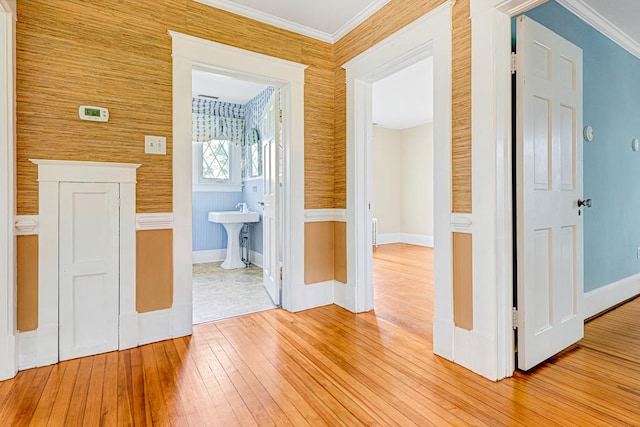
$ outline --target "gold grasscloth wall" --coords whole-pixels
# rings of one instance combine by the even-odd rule
[[[171,40],[168,29],[308,65],[305,75],[305,208],[346,208],[346,99],[342,64],[439,5],[444,0],[393,0],[337,43],[332,45],[248,19],[189,0],[123,0],[115,2],[89,2],[82,0],[19,0],[17,30],[17,208],[19,215],[38,214],[37,168],[27,160],[31,158],[122,162],[138,163],[137,212],[172,212],[172,159]],[[469,0],[458,0],[454,6],[453,75],[453,212],[471,212],[470,89],[470,41]],[[82,104],[106,106],[110,109],[110,121],[106,123],[83,122],[77,118],[77,107]],[[167,136],[167,156],[144,155],[144,134]],[[327,256],[343,254],[345,227],[337,227],[333,250]],[[151,289],[165,295],[174,287],[171,278],[164,278]],[[344,260],[333,261],[343,270]],[[152,250],[141,245],[139,251]]]
[[[172,212],[172,77],[171,38],[166,31],[172,30],[308,65],[305,74],[305,204],[307,208],[332,208],[334,195],[333,158],[334,46],[188,0],[131,0],[92,2],[81,0],[20,0],[18,4],[17,48],[17,210],[19,215],[38,214],[37,167],[30,162],[29,158],[139,163],[137,189],[137,213]],[[170,257],[165,273],[138,283],[138,307],[141,312],[165,307],[171,303],[173,287]],[[172,253],[165,229],[138,235],[137,260],[147,260],[149,252]],[[110,108],[110,121],[105,123],[79,121],[78,105],[97,105]],[[143,142],[145,134],[167,136],[167,156],[145,155]],[[30,296],[22,298],[18,310],[21,314],[37,312],[37,294],[32,296],[31,281],[19,280],[18,292]],[[20,277],[37,277],[37,263],[33,263]],[[36,257],[37,241],[23,251],[27,257]],[[138,265],[138,272],[153,271],[147,262]],[[33,320],[21,324],[31,328]]]
[[[335,183],[334,208],[346,208],[346,102],[345,71],[341,68],[343,64],[381,41],[411,22],[445,2],[441,0],[393,0],[349,34],[335,44],[336,59],[334,72],[336,81],[335,90]],[[452,136],[453,212],[471,212],[471,65],[470,0],[458,0],[453,7],[453,73]]]
[[[471,37],[470,0],[460,0],[455,3],[452,26],[453,49],[452,54],[452,181],[452,211],[456,213],[472,213],[472,178],[471,174],[472,162],[471,139]]]
[[[17,262],[17,278],[19,285],[17,291],[17,329],[20,331],[29,331],[37,329],[38,323],[38,236],[34,235],[28,235],[24,236],[17,236],[16,242]]]
[[[17,45],[17,134],[18,214],[38,214],[37,167],[29,162],[31,158],[142,163],[138,173],[137,212],[172,212],[172,85],[171,40],[168,29],[308,65],[305,75],[305,207],[310,208],[329,208],[333,206],[333,110],[334,50],[332,45],[225,12],[190,0],[129,0],[114,2],[89,2],[81,0],[21,0],[18,4]],[[111,110],[109,123],[84,122],[78,119],[77,109],[80,104],[105,106]],[[144,134],[167,135],[167,156],[144,155]]]

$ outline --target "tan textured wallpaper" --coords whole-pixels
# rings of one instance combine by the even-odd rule
[[[445,1],[441,0],[393,0],[337,43],[332,45],[251,20],[189,0],[124,0],[116,2],[89,2],[82,0],[18,0],[17,32],[17,214],[38,214],[37,169],[28,158],[129,162],[138,163],[137,212],[172,212],[172,159],[171,40],[168,29],[308,65],[305,76],[305,208],[346,208],[346,94],[342,64]],[[453,211],[467,212],[471,211],[470,92],[470,43],[469,0],[458,0],[454,7],[453,196]],[[346,255],[342,249],[343,242],[333,234],[332,245],[306,245],[305,259],[313,260],[308,280],[324,279],[331,265],[331,278],[338,277],[343,265],[346,277]],[[110,121],[106,123],[83,122],[77,118],[77,109],[80,104],[98,105],[110,108]],[[144,155],[144,134],[167,136],[167,156]],[[146,309],[167,305],[166,291],[162,301],[146,301],[146,283],[138,285],[139,305]],[[152,244],[138,246],[138,262],[147,258]],[[162,251],[170,253],[171,247],[166,238],[158,240]],[[164,278],[159,287],[169,289],[173,285]]]
[[[38,214],[37,167],[29,162],[29,158],[125,162],[139,163],[137,193],[137,212],[172,212],[172,83],[171,40],[168,29],[308,65],[305,75],[305,203],[307,208],[332,208],[334,195],[333,158],[334,46],[188,0],[134,0],[90,2],[83,0],[19,0],[18,5],[17,40],[17,158],[18,214]],[[97,123],[78,120],[77,108],[81,104],[105,106],[111,111],[109,123]],[[167,156],[144,155],[144,134],[167,136]]]
[[[149,230],[147,231],[137,231],[136,236],[137,252],[136,275],[136,310],[141,313],[170,308],[173,301],[173,269],[172,258],[173,230]]]
[[[22,332],[34,330],[38,327],[38,235],[28,235],[26,236],[17,236],[16,242],[17,248],[17,329]]]
[[[473,272],[472,259],[472,235],[463,233],[453,233],[453,286],[454,308],[454,322],[456,326],[468,330],[473,330],[473,285],[472,276]]]
[[[334,222],[313,222],[305,224],[305,269],[304,280],[305,284],[311,284],[334,280],[335,249]]]

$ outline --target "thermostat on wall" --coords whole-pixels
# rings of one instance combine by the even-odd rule
[[[103,122],[107,122],[109,118],[109,112],[107,108],[92,106],[79,106],[79,116],[81,120],[85,120]]]

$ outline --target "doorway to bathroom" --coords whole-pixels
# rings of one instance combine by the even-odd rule
[[[282,185],[281,175],[282,153],[281,115],[279,97],[281,90],[266,83],[249,79],[242,79],[200,66],[194,66],[192,70],[192,228],[193,325],[275,308],[281,305],[280,268],[280,227],[279,195]]]

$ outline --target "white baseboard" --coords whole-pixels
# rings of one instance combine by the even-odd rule
[[[18,345],[18,364],[19,370],[29,369],[38,366],[37,359],[37,330],[32,330],[34,331],[19,332],[17,337]]]
[[[12,335],[8,335],[0,338],[0,381],[12,378],[15,376],[19,368],[19,361],[17,360],[16,349],[16,337]]]
[[[640,294],[640,274],[625,278],[621,280],[588,292],[584,296],[583,312],[586,319],[607,310],[624,301]]]
[[[441,320],[437,318],[434,318],[433,329],[433,353],[450,361],[454,361],[454,353],[453,349],[454,343],[454,336],[455,326],[453,322]]]
[[[139,345],[142,345],[172,338],[172,322],[173,316],[172,309],[167,309],[138,314]]]
[[[123,350],[136,347],[138,344],[138,312],[132,312],[134,313],[120,314],[119,319],[120,324],[119,327],[119,350]]]
[[[192,263],[195,264],[224,261],[226,254],[226,249],[217,249],[213,250],[193,251],[192,256]]]
[[[332,304],[334,303],[334,287],[336,282],[333,280],[329,281],[306,285],[299,286],[295,291],[292,312],[296,312]]]
[[[250,259],[253,264],[261,268],[263,268],[263,254],[252,250],[250,252]]]
[[[480,375],[492,381],[498,381],[497,370],[497,347],[494,341],[473,331],[468,331],[462,328],[454,327],[453,361]]]
[[[191,335],[193,328],[193,307],[191,303],[174,303],[172,310],[172,315],[171,336],[167,338],[174,338]]]
[[[407,233],[386,233],[384,234],[378,234],[377,239],[377,244],[382,244],[403,243],[427,247],[433,247],[434,243],[434,239],[433,236],[422,235]]]
[[[334,304],[354,313],[356,312],[355,295],[356,291],[354,285],[347,284],[334,280]]]

